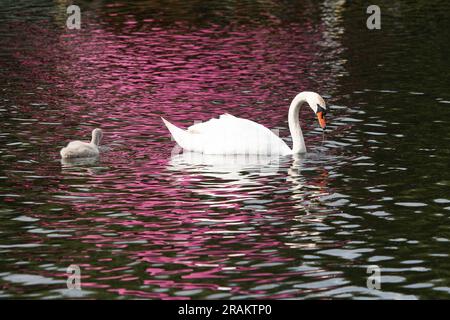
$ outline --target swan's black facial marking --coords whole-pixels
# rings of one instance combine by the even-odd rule
[[[318,104],[317,105],[317,111],[316,113],[322,112],[323,116],[325,116],[327,112],[327,109],[322,107]]]

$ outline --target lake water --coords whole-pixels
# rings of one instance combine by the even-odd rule
[[[56,298],[75,297],[125,299],[352,298],[401,299],[450,298],[450,151],[450,48],[448,44],[450,3],[443,1],[377,1],[381,8],[381,30],[366,29],[366,4],[353,1],[296,1],[270,2],[242,1],[77,1],[82,13],[81,30],[66,29],[66,1],[5,1],[0,9],[0,298]],[[291,145],[287,121],[288,105],[297,92],[310,89],[323,95],[329,107],[327,132],[323,136],[313,113],[304,107],[300,117],[309,153],[298,158],[222,158],[180,153],[160,119],[161,115],[182,127],[226,113],[253,120],[277,131]],[[105,131],[100,160],[82,163],[62,163],[58,151],[72,139],[90,140],[90,131],[97,126]],[[80,267],[82,292],[66,289],[67,266],[74,264]],[[381,290],[367,288],[367,267],[376,264],[381,272]]]

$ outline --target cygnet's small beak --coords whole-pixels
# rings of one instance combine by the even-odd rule
[[[324,131],[326,127],[326,122],[322,111],[318,112],[317,111],[317,116],[319,123],[320,126]]]

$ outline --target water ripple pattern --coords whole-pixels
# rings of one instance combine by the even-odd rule
[[[369,33],[363,24],[365,10],[345,1],[285,1],[281,3],[245,1],[172,1],[170,6],[150,1],[82,2],[82,30],[67,30],[65,1],[6,1],[0,10],[0,298],[85,298],[214,299],[267,298],[279,299],[350,298],[401,299],[448,298],[450,293],[449,254],[449,185],[449,77],[440,70],[449,70],[448,46],[435,44],[447,43],[446,19],[434,19],[432,38],[418,35],[418,24],[428,20],[429,10],[410,5],[409,10],[382,0],[390,14],[383,23],[384,33]],[[330,108],[327,133],[323,135],[311,111],[305,108],[301,111],[301,122],[309,153],[292,157],[243,156],[209,156],[180,152],[159,117],[163,116],[181,127],[227,113],[256,121],[274,130],[291,145],[287,121],[288,106],[295,94],[306,89],[321,92]],[[58,151],[72,139],[87,140],[93,127],[102,127],[104,138],[99,160],[61,161]],[[67,267],[72,264],[80,266],[83,290],[77,294],[66,288]],[[367,266],[376,265],[381,268],[381,291],[367,288]],[[433,9],[433,15],[449,9],[445,3],[440,10]],[[407,19],[396,16],[402,11]]]

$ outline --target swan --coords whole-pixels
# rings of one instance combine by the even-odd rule
[[[82,158],[95,157],[99,155],[99,149],[98,147],[103,136],[103,133],[101,129],[97,128],[92,131],[92,137],[91,142],[72,141],[65,147],[61,149],[60,154],[63,159],[76,158]]]
[[[324,100],[318,93],[305,91],[296,95],[290,105],[288,116],[289,129],[293,140],[293,145],[292,149],[279,137],[269,129],[258,123],[245,119],[236,117],[230,114],[223,114],[217,119],[212,119],[205,122],[192,125],[186,130],[177,127],[162,117],[164,123],[170,132],[173,138],[180,147],[187,151],[204,153],[205,154],[265,154],[288,155],[306,153],[306,148],[301,128],[299,122],[299,109],[306,102],[317,116],[320,125],[323,130],[326,127],[325,116],[327,109]]]

